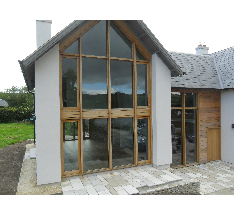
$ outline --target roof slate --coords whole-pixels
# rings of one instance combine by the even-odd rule
[[[171,56],[180,67],[185,74],[181,77],[171,77],[172,87],[183,88],[211,88],[220,89],[222,88],[216,68],[213,56],[209,55],[205,55],[189,54],[185,53],[169,52]]]
[[[219,72],[220,77],[222,82],[223,88],[234,88],[234,47],[230,47],[230,48],[225,49],[218,52],[213,53],[212,55],[214,58],[216,63],[218,74]]]

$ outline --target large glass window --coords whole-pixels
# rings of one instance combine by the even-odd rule
[[[137,106],[147,106],[148,104],[147,87],[147,65],[139,64],[137,66]]]
[[[116,118],[111,120],[111,134],[112,140],[111,138],[112,146],[112,163],[113,167],[118,167],[123,165],[134,164],[133,134],[133,119],[131,118]]]
[[[132,85],[132,62],[128,62],[115,60],[111,60],[111,66],[110,64],[111,74],[111,108],[133,108],[133,104]]]
[[[64,172],[69,171],[79,170],[78,157],[78,122],[64,122],[63,125],[63,147],[64,165]]]
[[[111,57],[125,58],[130,59],[132,58],[132,44],[128,39],[122,32],[115,24],[112,20],[111,22],[110,27],[110,39]]]
[[[63,107],[77,107],[77,59],[69,58],[62,58],[62,91]]]
[[[83,109],[107,109],[107,63],[105,59],[86,58],[82,58],[82,100],[83,106],[82,104]]]
[[[63,40],[60,53],[62,62],[60,64],[62,67],[61,83],[62,87],[60,91],[62,107],[60,111],[61,120],[63,124],[63,132],[61,144],[62,148],[61,152],[63,156],[62,160],[64,169],[62,173],[63,177],[74,175],[121,168],[150,163],[150,144],[151,138],[148,138],[151,131],[149,122],[151,114],[149,112],[148,97],[150,78],[149,68],[150,60],[144,57],[150,57],[150,53],[137,40],[135,41],[133,35],[123,21],[89,21],[84,28],[85,33],[76,31]],[[128,37],[123,33],[128,31]],[[133,132],[137,132],[135,139]],[[138,120],[135,125],[133,120]],[[136,61],[132,58],[136,56]],[[133,82],[137,81],[136,86]],[[82,137],[78,139],[78,135]]]
[[[85,119],[87,120],[83,120],[83,129],[85,137],[83,141],[83,170],[85,171],[98,169],[107,168],[109,167],[109,163],[108,140],[108,127],[107,123],[108,123],[107,119]]]

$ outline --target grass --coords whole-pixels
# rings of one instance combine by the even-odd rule
[[[0,148],[16,143],[24,141],[28,139],[33,139],[34,137],[34,125],[29,123],[1,123],[0,126]]]

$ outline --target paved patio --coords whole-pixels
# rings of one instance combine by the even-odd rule
[[[141,192],[142,187],[149,187],[149,191],[158,186],[162,186],[166,187],[169,183],[181,181],[200,181],[200,194],[211,194],[215,192],[234,187],[234,165],[220,161],[214,161],[209,163],[173,169],[159,170],[154,168],[150,165],[132,168],[117,170],[109,172],[98,173],[81,176],[66,178],[63,179],[61,183],[62,189],[64,195],[129,195],[139,193]]]

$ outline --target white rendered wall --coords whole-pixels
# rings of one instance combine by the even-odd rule
[[[57,45],[50,50],[35,63],[35,92],[36,114],[36,138],[37,160],[37,185],[59,182],[61,181],[61,169],[60,146],[60,110],[59,87],[59,45]]]
[[[158,56],[155,53],[152,57],[152,107],[153,141],[153,166],[157,168],[168,168],[172,162],[172,157],[171,134],[171,72]]]
[[[234,93],[233,89],[228,91],[223,91],[221,94],[221,159],[226,162],[228,162],[234,164],[234,128],[232,128],[232,124],[234,124]]]

